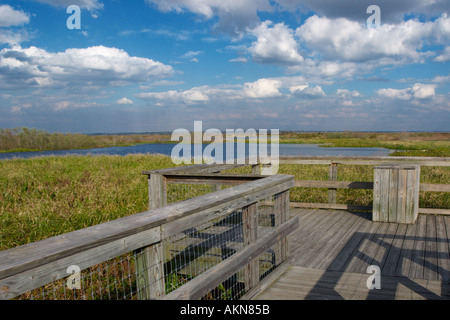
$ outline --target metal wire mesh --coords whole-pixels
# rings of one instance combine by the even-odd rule
[[[64,278],[50,283],[44,286],[28,292],[17,297],[16,299],[23,300],[132,300],[136,299],[136,286],[135,253],[130,253],[77,272],[70,272],[68,267],[68,276]],[[71,270],[76,270],[77,265],[73,265]]]
[[[163,240],[160,247],[162,251],[162,261],[150,263],[145,256],[146,252],[142,250],[137,250],[75,273],[68,272],[68,276],[44,286],[21,295],[16,299],[51,300],[129,300],[153,298],[152,294],[147,294],[156,288],[160,291],[156,297],[168,294],[231,256],[244,248],[246,239],[243,217],[243,208],[213,219],[192,228],[186,229]],[[245,279],[246,275],[244,267],[221,283],[202,298],[208,300],[232,300],[239,299],[246,291]],[[230,187],[229,185],[201,184],[189,184],[177,183],[167,185],[167,197],[168,203],[181,201],[224,188]],[[274,219],[273,196],[258,202],[257,207],[257,234],[260,238],[274,226]],[[258,257],[259,265],[258,275],[261,279],[276,267],[276,245]]]

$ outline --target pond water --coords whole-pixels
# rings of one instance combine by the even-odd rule
[[[170,156],[172,151],[176,144],[139,144],[141,145],[118,147],[112,147],[88,149],[70,150],[43,151],[29,152],[22,152],[0,153],[0,159],[24,158],[28,158],[40,156],[55,156],[78,155],[117,155],[124,156],[130,154],[161,154]],[[386,156],[395,151],[383,148],[356,148],[334,147],[321,147],[315,144],[279,144],[279,155],[282,156]],[[270,144],[268,147],[268,153],[270,156]],[[209,144],[204,144],[203,147],[204,148]],[[248,145],[246,151],[248,155]],[[236,151],[236,142],[235,149]]]

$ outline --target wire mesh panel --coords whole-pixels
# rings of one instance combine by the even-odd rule
[[[221,185],[205,184],[171,183],[167,183],[167,203],[173,203],[193,198],[197,196],[203,195],[221,189]]]
[[[77,265],[68,266],[67,270],[68,276],[64,278],[50,283],[42,287],[32,290],[17,297],[18,300],[132,300],[136,299],[136,286],[135,255],[130,253],[80,271]]]
[[[276,194],[260,201],[256,193],[254,202],[250,200],[243,201],[244,205],[240,208],[234,203],[230,206],[220,207],[222,194],[217,193],[219,207],[209,207],[187,216],[167,222],[150,230],[156,235],[151,241],[147,240],[148,233],[141,236],[145,244],[144,248],[138,241],[132,249],[123,239],[105,248],[102,243],[94,250],[109,260],[96,264],[102,259],[94,258],[93,253],[79,255],[87,266],[89,262],[96,265],[82,270],[76,265],[68,266],[66,277],[61,266],[62,261],[76,261],[76,255],[52,262],[59,270],[55,273],[44,274],[49,278],[39,280],[41,284],[47,279],[52,279],[50,283],[20,295],[14,299],[53,300],[114,300],[159,299],[174,291],[223,262],[241,251],[280,224],[279,216],[281,211],[286,211],[288,207],[281,207]],[[238,299],[275,268],[281,261],[281,246],[277,244],[261,254],[240,270],[228,269],[226,278],[215,279],[212,285],[219,283],[215,288],[205,293],[202,299]],[[167,203],[178,202],[177,210],[182,210],[181,201],[233,186],[228,182],[222,184],[214,179],[205,183],[167,183],[163,196],[167,196]],[[113,252],[121,255],[110,260]],[[34,275],[34,268],[27,272]],[[288,201],[289,193],[285,191],[286,197]],[[102,248],[113,250],[109,253]],[[127,253],[124,249],[135,250]],[[33,288],[32,283],[26,288]],[[133,233],[132,238],[138,240]],[[144,213],[150,217],[151,213]]]

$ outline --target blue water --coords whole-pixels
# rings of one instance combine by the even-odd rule
[[[170,156],[173,148],[176,144],[141,144],[136,146],[114,147],[74,150],[65,150],[47,151],[0,153],[0,159],[27,158],[42,156],[54,156],[77,155],[117,155],[124,156],[130,154],[161,154]],[[354,148],[332,147],[322,148],[315,144],[279,144],[279,155],[282,156],[386,156],[394,151],[383,148]],[[270,144],[268,147],[268,153],[270,156]],[[204,147],[208,145],[205,143]]]

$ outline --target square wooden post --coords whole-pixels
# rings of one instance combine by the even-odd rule
[[[419,203],[420,169],[420,165],[385,165],[374,167],[373,209],[373,221],[404,223],[410,224],[415,223],[418,215]]]
[[[288,220],[289,216],[289,189],[283,192],[275,195],[274,202],[274,225],[277,226]],[[289,254],[289,250],[287,238],[284,238],[280,240],[280,242],[275,248],[275,265],[278,265],[286,259]]]
[[[141,300],[156,299],[165,295],[164,264],[164,252],[162,243],[161,241],[150,246],[136,250],[136,266],[138,299]],[[166,181],[163,175],[159,174],[151,174],[148,176],[149,208],[150,210],[159,208],[167,205],[167,196]]]
[[[331,163],[329,166],[329,180],[332,181],[337,181],[337,163]],[[337,189],[332,189],[331,187],[328,191],[328,203],[332,204],[336,204],[337,202]]]
[[[243,228],[243,237],[244,247],[249,245],[257,240],[257,230],[258,226],[257,207],[257,202],[248,206],[244,207],[242,212]],[[246,292],[247,291],[254,288],[259,281],[259,258],[255,258],[246,265],[244,269],[244,280]]]

